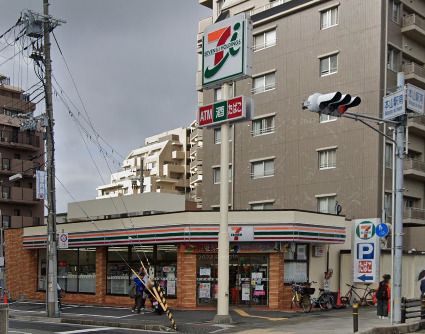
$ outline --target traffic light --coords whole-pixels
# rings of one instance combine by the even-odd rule
[[[347,109],[358,106],[361,102],[361,98],[356,96],[352,97],[351,95],[347,94],[343,94],[340,92],[334,92],[326,94],[315,93],[310,95],[308,99],[303,103],[303,109],[307,109],[313,112],[324,114],[336,117],[340,116],[347,111]]]

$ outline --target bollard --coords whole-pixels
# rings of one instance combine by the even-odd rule
[[[359,332],[358,331],[358,321],[359,309],[359,305],[356,300],[354,300],[352,305],[353,315],[353,333]]]
[[[422,295],[421,298],[421,320],[425,320],[425,295]]]
[[[6,334],[8,333],[8,329],[9,311],[9,305],[7,304],[0,304],[0,334]]]
[[[406,315],[407,307],[406,302],[407,304],[407,299],[404,297],[402,297],[401,300],[401,323],[406,323]]]

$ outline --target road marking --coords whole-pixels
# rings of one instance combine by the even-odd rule
[[[236,326],[233,325],[223,324],[218,324],[213,326],[220,327],[219,329],[209,332],[210,333],[217,333]]]
[[[70,334],[85,333],[90,332],[103,331],[115,329],[116,328],[108,327],[98,327],[100,328],[83,329],[79,330],[67,331],[56,332],[56,334]]]
[[[261,316],[251,315],[249,314],[245,311],[241,309],[235,308],[234,311],[238,314],[243,317],[248,317],[261,319],[265,319],[271,321],[279,321],[289,319],[287,318],[277,318]]]

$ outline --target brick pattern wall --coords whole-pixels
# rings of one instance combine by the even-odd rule
[[[177,260],[177,266],[178,270],[177,275],[177,290],[178,298],[177,302],[179,307],[186,308],[196,308],[196,254],[189,254],[184,252],[184,248],[181,244],[178,249]]]
[[[283,307],[283,290],[284,286],[283,282],[284,260],[283,253],[271,253],[269,257],[269,309],[279,309]]]

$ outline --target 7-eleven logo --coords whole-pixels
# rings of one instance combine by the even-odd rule
[[[214,57],[212,65],[206,67],[204,74],[205,78],[210,78],[217,74],[229,58],[235,56],[239,53],[242,42],[240,37],[241,23],[237,22],[233,26],[228,26],[218,29],[207,34],[207,42],[206,51],[204,51],[204,58]]]
[[[238,241],[240,236],[241,238],[242,236],[242,227],[231,227],[231,236],[233,239],[233,241]]]

